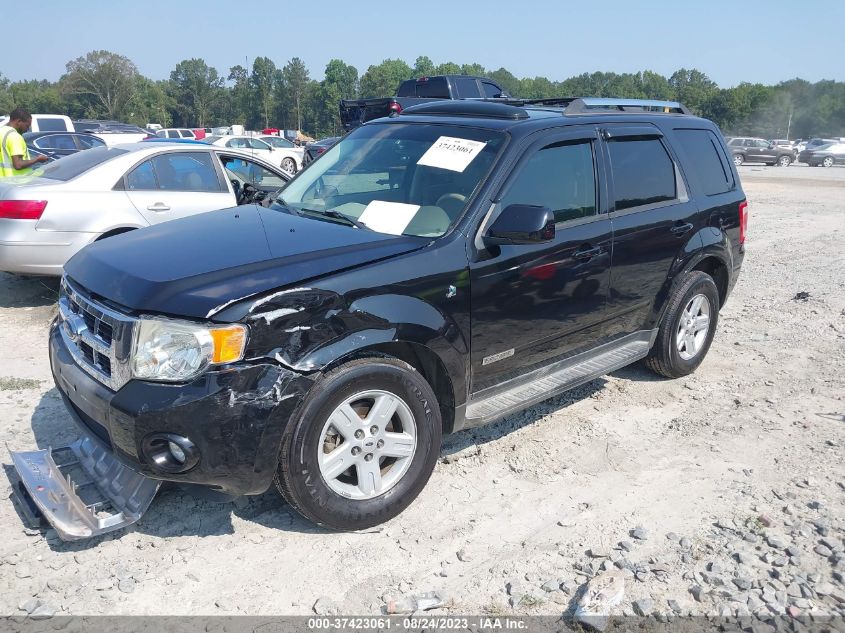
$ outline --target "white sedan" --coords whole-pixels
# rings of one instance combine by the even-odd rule
[[[237,149],[250,153],[270,163],[277,165],[282,169],[291,174],[297,173],[302,167],[303,153],[296,148],[290,148],[282,147],[276,148],[257,137],[245,136],[213,136],[204,138],[205,142],[216,146]]]
[[[0,180],[0,271],[44,275],[61,275],[63,266],[72,255],[91,242],[134,229],[199,213],[261,201],[280,189],[291,177],[284,171],[246,152],[197,143],[187,144],[145,142],[92,149],[65,157],[35,170],[31,175]]]

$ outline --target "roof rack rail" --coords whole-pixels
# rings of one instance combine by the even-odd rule
[[[527,99],[512,97],[492,97],[479,99],[483,101],[502,103],[519,107],[531,105],[567,106],[577,99],[576,97],[565,97],[535,98]]]
[[[640,112],[692,114],[689,110],[679,102],[659,100],[611,98],[576,98],[565,109],[565,115],[588,113],[597,110],[614,110],[624,112]]]
[[[638,112],[688,114],[692,114],[682,103],[672,101],[639,99],[580,97],[560,97],[529,99],[509,97],[500,98],[487,98],[482,100],[521,107],[534,105],[563,106],[565,115],[586,114],[600,110],[620,112]]]

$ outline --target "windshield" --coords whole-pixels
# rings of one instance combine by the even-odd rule
[[[505,140],[504,135],[494,131],[455,126],[408,124],[381,124],[362,126],[333,146],[317,161],[283,189],[276,203],[298,214],[343,216],[368,229],[382,233],[437,237],[447,232],[460,218],[468,202],[490,169]]]
[[[120,155],[127,153],[124,149],[101,147],[97,147],[67,156],[35,171],[34,175],[45,178],[62,181],[68,181],[97,166]]]

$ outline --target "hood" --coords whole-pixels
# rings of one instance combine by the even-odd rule
[[[320,220],[294,216],[284,212],[252,205],[191,216],[127,233],[88,245],[65,264],[65,274],[89,292],[138,312],[150,312],[197,318],[208,318],[226,305],[253,295],[281,288],[313,278],[409,252],[425,246],[430,239],[388,235]]]

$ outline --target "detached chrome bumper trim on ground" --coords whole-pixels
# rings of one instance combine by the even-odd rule
[[[136,522],[147,509],[158,490],[161,482],[141,475],[119,462],[109,451],[85,435],[69,446],[53,450],[10,452],[14,466],[30,498],[64,541],[73,541],[88,538],[123,528]]]

